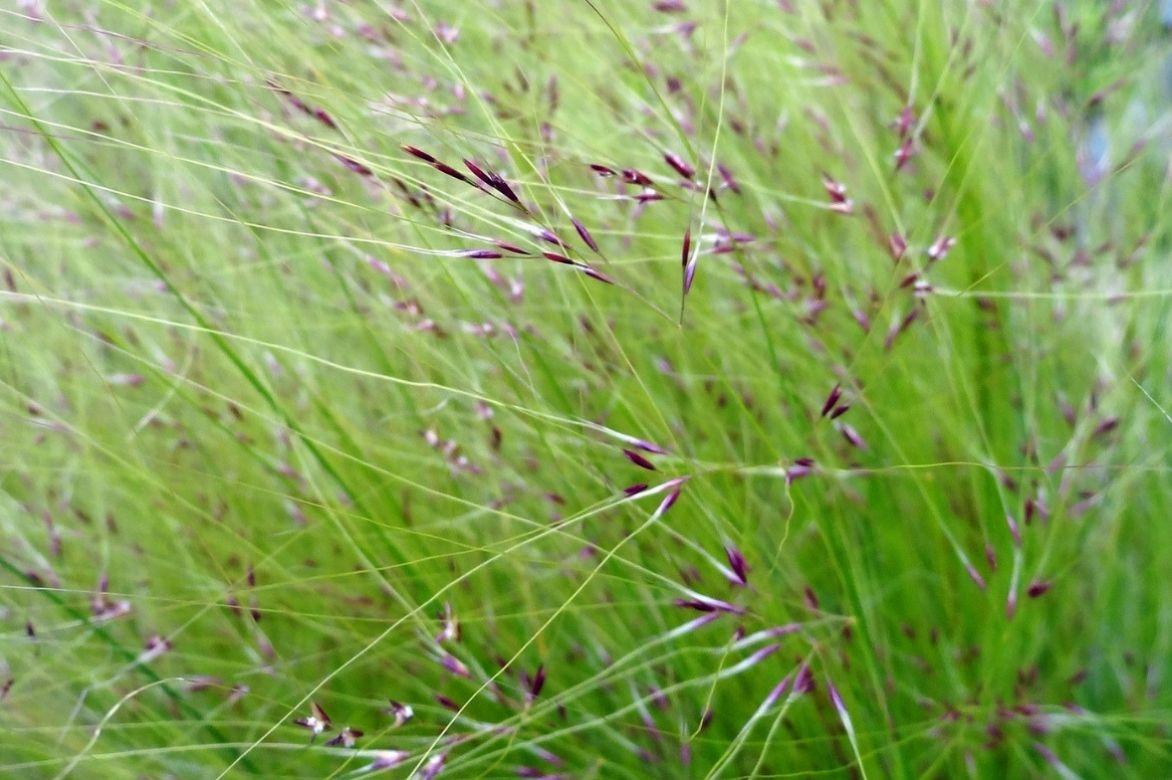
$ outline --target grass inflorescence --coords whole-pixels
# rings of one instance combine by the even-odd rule
[[[0,9],[0,772],[13,777],[358,778],[1160,777],[1172,766],[1172,533],[1172,200],[1172,9],[1167,2],[944,0],[448,0],[124,3],[113,0],[26,1]]]

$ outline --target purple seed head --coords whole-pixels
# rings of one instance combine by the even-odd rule
[[[842,394],[841,386],[836,384],[829,394],[822,407],[821,412],[821,416],[826,417],[835,406],[841,398]]]
[[[1029,586],[1027,590],[1027,595],[1031,598],[1038,598],[1044,594],[1050,589],[1052,585],[1049,581],[1039,580],[1034,580]]]
[[[369,176],[373,175],[373,170],[354,159],[341,155],[337,155],[337,157],[347,169],[362,176]]]
[[[529,679],[528,692],[528,696],[530,700],[536,699],[540,694],[546,679],[546,673],[543,665],[540,664],[533,676]]]
[[[502,195],[507,199],[515,204],[520,205],[520,199],[506,181],[502,177],[497,174],[491,174],[491,185]]]
[[[661,515],[667,512],[677,501],[681,493],[681,488],[676,486],[661,503],[656,512]]]
[[[592,251],[598,253],[599,249],[597,244],[587,228],[576,218],[572,218],[572,222],[576,230],[583,241]]]
[[[822,182],[825,190],[831,202],[831,209],[842,214],[849,214],[853,213],[853,201],[847,197],[845,185],[833,179],[827,174],[823,174]]]
[[[1018,524],[1012,515],[1007,513],[1006,516],[1006,521],[1014,541],[1016,547],[1020,547],[1022,544],[1022,538]]]
[[[389,700],[389,706],[383,711],[393,717],[395,727],[399,727],[411,720],[414,716],[414,711],[411,706],[394,700]]]
[[[443,769],[446,758],[446,753],[439,753],[427,761],[420,774],[421,780],[433,780]]]
[[[905,106],[901,111],[895,123],[895,128],[900,138],[906,138],[909,133],[915,124],[915,114],[911,106]]]
[[[723,164],[718,164],[717,169],[723,180],[727,188],[736,194],[740,194],[741,190],[730,169]]]
[[[915,149],[913,139],[908,138],[899,146],[894,154],[895,160],[895,170],[900,171],[906,166],[908,162],[914,154]]]
[[[996,571],[998,564],[996,553],[992,545],[986,544],[985,549],[986,559],[991,571]]]
[[[475,176],[486,185],[493,186],[493,179],[486,173],[475,163],[471,159],[464,158],[463,162],[466,168]]]
[[[827,683],[828,692],[832,703],[835,708],[840,714],[845,712],[846,709],[842,699],[837,689],[833,683],[828,680]]]
[[[648,486],[646,483],[637,483],[624,488],[624,493],[628,496],[634,496],[647,490]]]
[[[780,644],[774,643],[761,648],[756,651],[747,658],[747,666],[755,666],[777,652],[781,648]]]
[[[637,452],[629,449],[624,449],[623,454],[631,463],[642,468],[653,471],[656,470],[655,465],[649,460]]]
[[[743,608],[725,601],[708,597],[699,597],[688,599],[678,599],[673,602],[675,606],[706,613],[744,614],[745,610]]]
[[[972,580],[976,583],[981,590],[986,590],[986,584],[984,579],[971,563],[966,561],[964,565],[967,573]]]
[[[940,236],[928,249],[927,254],[930,262],[935,262],[944,258],[956,243],[956,239],[948,236]]]
[[[471,678],[471,673],[466,665],[450,654],[444,654],[440,661],[441,665],[449,672],[457,676],[465,678]]]
[[[340,746],[346,748],[353,748],[356,744],[358,739],[364,735],[363,731],[345,725],[337,735],[325,744],[330,747],[335,747]]]
[[[337,129],[337,126],[331,115],[322,108],[316,108],[312,110],[312,116],[324,125],[332,129]]]
[[[749,570],[746,560],[742,552],[733,545],[729,544],[725,549],[727,558],[731,568],[736,577],[737,583],[743,586],[747,584],[747,574]]]
[[[867,450],[868,446],[866,442],[860,434],[850,425],[843,423],[841,425],[841,432],[845,440],[852,446],[861,450]]]
[[[794,695],[800,695],[811,692],[814,688],[814,681],[810,670],[808,664],[803,664],[798,671],[794,679],[792,691]]]
[[[682,176],[686,179],[693,179],[695,172],[694,168],[685,161],[679,155],[669,152],[664,154],[664,159],[666,163]]]
[[[790,681],[790,677],[788,674],[777,683],[768,695],[765,701],[765,708],[772,707],[780,698],[784,693],[788,686]]]
[[[492,243],[502,249],[513,254],[525,256],[531,254],[528,251],[512,243],[501,240],[494,240]]]
[[[432,163],[433,168],[442,173],[450,177],[470,185],[475,186],[474,182],[461,172],[443,162],[436,161]]]
[[[438,162],[438,160],[429,154],[413,146],[407,145],[400,147],[409,154],[430,164],[434,164]]]
[[[905,238],[900,233],[891,233],[888,239],[888,246],[891,257],[895,262],[899,262],[907,251],[908,246]]]
[[[589,277],[597,280],[606,284],[613,285],[614,281],[602,272],[592,267],[586,266],[582,266],[582,271]]]
[[[666,454],[666,449],[646,440],[639,439],[635,439],[628,442],[635,448],[647,452],[657,454]]]
[[[681,255],[682,267],[687,267],[689,261],[691,250],[691,236],[690,227],[688,227],[685,232],[683,239]]]
[[[625,180],[630,183],[646,187],[653,187],[653,181],[647,176],[638,170],[631,168],[622,169],[622,175]]]

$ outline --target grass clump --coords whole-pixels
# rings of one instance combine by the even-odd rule
[[[0,771],[17,777],[515,777],[632,778],[1160,776],[1171,765],[1172,627],[1166,572],[1172,570],[1170,161],[1171,17],[1158,3],[766,0],[151,3],[66,0],[0,9],[0,356],[0,724]]]

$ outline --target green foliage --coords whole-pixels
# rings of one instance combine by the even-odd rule
[[[449,0],[124,4],[111,0],[68,0],[0,9],[0,745],[0,772],[16,777],[502,777],[633,778],[1161,776],[1172,763],[1171,535],[1172,239],[1172,49],[1156,3],[845,0]],[[333,720],[318,739],[297,724],[316,702]],[[326,744],[345,725],[363,732],[352,747]]]

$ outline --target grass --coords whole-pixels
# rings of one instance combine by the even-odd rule
[[[414,778],[1161,777],[1172,764],[1171,468],[1172,41],[1157,3],[668,0],[153,3],[65,0],[0,8],[0,773],[33,778]]]

